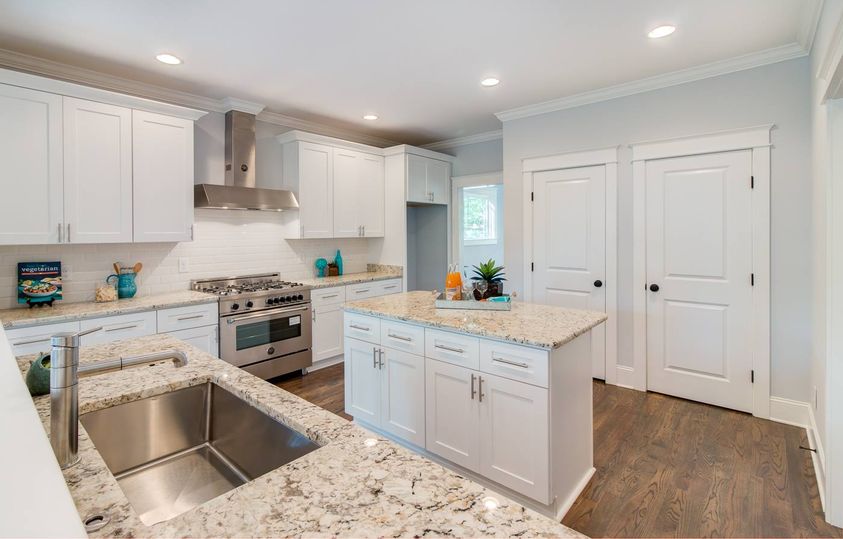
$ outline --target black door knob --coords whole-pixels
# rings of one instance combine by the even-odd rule
[[[651,284],[649,287],[650,291],[654,292],[658,292],[660,288],[659,287],[657,284]]]
[[[594,284],[595,287],[599,288],[603,286],[603,282],[600,280],[595,280],[593,284]]]

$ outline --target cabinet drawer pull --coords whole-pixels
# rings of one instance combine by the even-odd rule
[[[394,339],[400,340],[406,342],[413,342],[413,339],[409,337],[406,337],[394,334],[390,332],[388,332],[387,336]]]
[[[371,290],[367,288],[368,289],[363,289],[355,290],[355,294],[364,293],[369,292]]]
[[[201,314],[198,315],[187,316],[179,317],[177,319],[178,321],[182,321],[194,319],[202,318],[205,316]]]
[[[359,326],[353,323],[350,323],[349,326],[350,328],[355,329],[362,331],[368,332],[371,331],[371,328],[362,326]]]
[[[523,368],[528,368],[529,366],[527,363],[514,361],[492,355],[492,361],[506,364]]]
[[[130,325],[115,327],[105,328],[104,332],[108,332],[124,330],[133,329],[138,327],[138,324],[132,324],[134,325]]]
[[[397,285],[391,285],[387,286],[382,287],[386,290],[388,289],[392,289],[397,288]]]
[[[444,345],[438,344],[434,344],[435,348],[436,348],[451,352],[463,354],[465,351],[464,349],[451,347]]]
[[[50,343],[52,337],[49,336],[39,338],[30,340],[13,342],[11,344],[14,346],[19,346],[33,344],[42,343]]]
[[[335,294],[337,293],[333,294],[327,295],[321,297],[321,299],[327,299],[331,298],[338,297],[339,294]]]

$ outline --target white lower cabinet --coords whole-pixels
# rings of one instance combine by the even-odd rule
[[[56,323],[24,328],[6,330],[6,335],[15,356],[19,356],[38,353],[49,353],[51,349],[51,337],[57,333],[66,332],[78,332],[80,328],[79,320],[70,322]],[[85,343],[85,337],[83,337],[83,343]]]
[[[332,304],[313,309],[312,339],[313,351],[313,361],[320,361],[334,357],[343,353],[343,313],[340,304]]]
[[[480,468],[479,445],[479,414],[476,390],[477,376],[475,371],[462,367],[427,358],[426,363],[426,438],[425,449],[469,470],[477,472]]]
[[[88,346],[144,336],[156,334],[157,330],[156,311],[151,311],[82,320],[80,324],[80,330],[85,331],[97,328],[103,328],[83,337],[83,344]]]
[[[213,325],[167,332],[166,334],[183,341],[219,358],[218,325]]]
[[[383,430],[422,448],[425,442],[424,407],[424,371],[425,365],[423,357],[351,338],[345,338],[345,387],[346,411],[356,419]]]

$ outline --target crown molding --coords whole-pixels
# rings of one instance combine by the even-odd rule
[[[800,27],[797,32],[797,42],[802,46],[806,53],[810,54],[812,50],[815,38],[824,4],[824,0],[812,0],[810,8],[806,12],[803,17]]]
[[[97,88],[211,112],[223,113],[233,109],[249,112],[259,106],[258,120],[288,127],[351,140],[381,147],[393,146],[399,142],[371,135],[363,134],[354,131],[296,118],[266,110],[259,104],[234,98],[216,99],[111,75],[17,52],[0,48],[0,67],[5,67],[15,70]]]
[[[728,59],[616,85],[535,104],[515,108],[496,113],[497,118],[504,122],[568,109],[660,89],[784,61],[806,56],[808,52],[797,42],[790,44]]]
[[[398,145],[383,149],[383,155],[387,157],[395,155],[399,155],[410,154],[448,162],[453,162],[457,159],[455,157],[447,154],[420,147],[408,145]]]
[[[502,139],[503,134],[502,129],[490,131],[466,136],[443,140],[427,144],[421,145],[421,148],[432,150],[441,150],[452,149],[461,146],[485,142]]]

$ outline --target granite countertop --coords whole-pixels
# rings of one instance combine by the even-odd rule
[[[399,278],[403,277],[403,272],[401,266],[392,266],[369,264],[367,272],[362,272],[346,274],[340,276],[320,277],[316,277],[301,281],[302,283],[310,286],[314,289],[325,288],[367,282],[371,282]]]
[[[414,291],[349,302],[343,305],[345,311],[404,321],[485,337],[543,348],[557,348],[605,321],[608,317],[603,312],[566,309],[552,306],[513,301],[512,311],[486,311],[438,309],[434,306],[435,293],[424,291]]]
[[[100,303],[90,302],[68,303],[56,302],[53,307],[27,308],[19,308],[0,310],[0,320],[5,329],[17,328],[80,320],[105,316],[110,316],[145,311],[207,303],[214,303],[218,301],[218,297],[207,293],[185,290],[171,293],[122,299],[112,302]]]
[[[83,378],[79,385],[80,414],[206,382],[211,380],[308,437],[323,447],[170,520],[148,527],[142,524],[81,425],[79,445],[81,463],[63,472],[80,517],[106,512],[111,522],[91,537],[235,537],[304,536],[406,537],[427,535],[444,536],[531,536],[582,537],[579,533],[503,497],[404,448],[170,336],[158,335],[82,348],[80,362],[173,348],[183,350],[189,357],[189,366],[176,369],[170,362]],[[33,399],[45,429],[49,431],[49,395]],[[500,502],[498,508],[488,509],[484,501],[491,496]],[[22,371],[34,355],[17,358]]]

